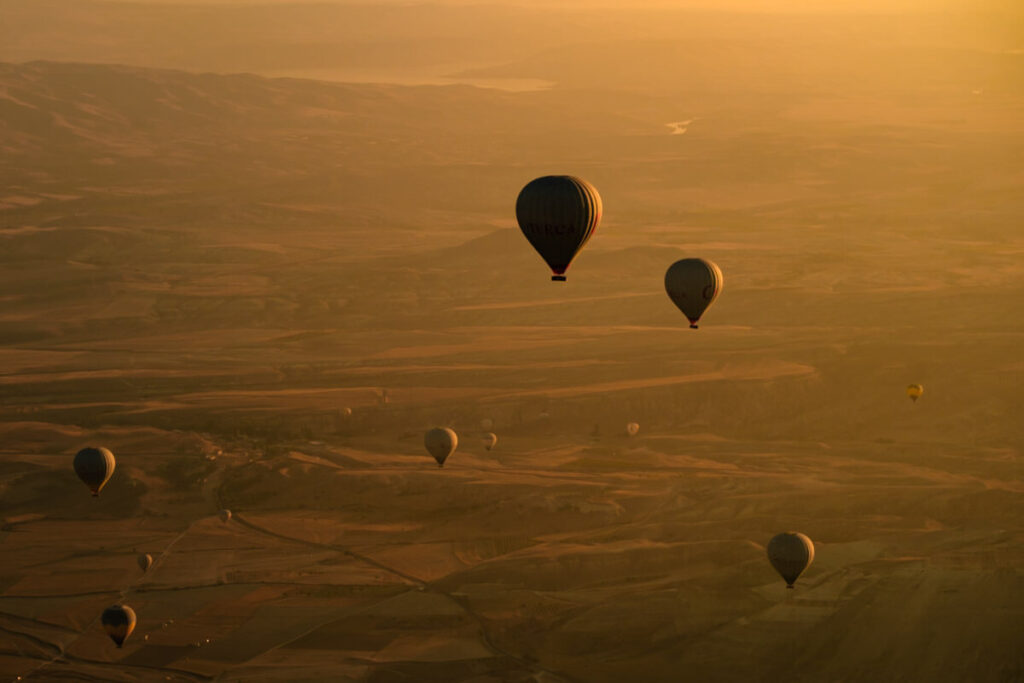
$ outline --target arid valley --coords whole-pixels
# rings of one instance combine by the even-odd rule
[[[485,682],[752,681],[1024,681],[1024,25],[1010,3],[980,17],[926,16],[914,32],[884,18],[654,9],[628,21],[579,9],[448,4],[135,3],[47,1],[0,4],[0,168],[0,675],[9,680]],[[516,226],[515,196],[531,178],[552,173],[579,174],[600,189],[605,216],[563,283],[556,283]],[[664,294],[665,268],[685,256],[711,257],[724,272],[724,291],[694,331]],[[814,539],[815,558],[791,591],[764,557],[769,538],[790,529]],[[112,450],[118,467],[97,499],[71,469],[76,450],[96,444]],[[137,629],[120,650],[103,635],[98,615],[117,601],[135,608]],[[423,432],[436,425],[456,430],[460,444],[442,469],[424,451]],[[299,28],[313,26],[315,47],[297,49]],[[908,382],[926,387],[920,401],[907,400]],[[89,17],[106,28],[75,37]],[[155,558],[145,574],[135,563],[140,552]],[[499,440],[484,450],[485,419]],[[44,22],[42,5],[66,19]]]

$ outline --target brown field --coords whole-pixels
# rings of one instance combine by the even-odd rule
[[[762,42],[796,34],[792,17],[763,29],[744,18],[735,50],[714,14],[693,18],[703,42],[639,41],[637,23],[613,41],[609,20],[577,18],[595,41],[560,45],[553,23],[528,32],[531,8],[491,16],[534,41],[516,48],[479,37],[419,44],[393,65],[384,45],[356,64],[347,52],[283,59],[294,26],[284,25],[261,62],[256,52],[179,54],[160,41],[157,21],[123,45],[101,32],[75,44],[68,21],[0,47],[0,220],[0,675],[9,679],[144,681],[901,681],[1024,681],[1024,170],[1024,58],[1009,27],[997,49],[981,49],[940,21],[919,35],[894,38],[886,26],[829,19],[762,61]],[[563,284],[555,284],[513,224],[515,194],[531,177],[565,170],[589,179],[602,191],[606,218]],[[662,291],[664,268],[682,256],[707,256],[723,268],[725,291],[693,332]],[[795,529],[816,541],[816,559],[791,592],[770,568],[763,547],[776,532]],[[448,79],[461,85],[344,84],[264,76],[356,67]],[[89,444],[111,448],[119,466],[101,496],[93,500],[70,468],[75,451]],[[101,632],[98,614],[117,600],[135,608],[139,626],[120,651]],[[438,424],[457,430],[461,444],[442,470],[423,451],[422,432]],[[94,3],[111,32],[144,16],[143,6]],[[232,13],[245,2],[191,9],[162,2],[169,32],[184,31],[178,12]],[[532,79],[553,85],[536,90],[474,88],[464,79]],[[346,12],[379,29],[377,10],[294,5],[297,15]],[[279,22],[290,3],[268,3],[239,42]],[[37,9],[2,7],[0,18],[28,27]],[[481,9],[453,7],[436,16],[440,27]],[[492,418],[499,445],[485,452],[480,424]],[[926,387],[916,404],[903,391],[913,381]],[[141,551],[156,559],[145,575],[135,565]]]

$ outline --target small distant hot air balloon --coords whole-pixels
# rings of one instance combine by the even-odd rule
[[[451,428],[434,428],[426,432],[424,442],[426,449],[437,462],[439,467],[443,467],[446,460],[457,448],[458,440],[457,434]]]
[[[351,408],[346,406],[339,410],[339,415],[343,418],[348,418],[352,416],[353,412]]]
[[[787,588],[793,588],[793,584],[799,576],[812,562],[814,558],[814,546],[811,540],[804,534],[795,532],[787,532],[779,534],[772,538],[767,547],[767,555],[771,564],[787,583]]]
[[[626,425],[626,431],[627,435],[631,437],[637,435],[640,428],[638,423],[634,422],[631,422]]]
[[[483,435],[482,439],[485,450],[490,451],[495,447],[498,440],[495,434],[490,432]]]
[[[78,477],[89,487],[94,497],[98,496],[100,491],[113,474],[116,465],[114,456],[109,449],[88,447],[79,451],[75,456],[73,466]]]
[[[152,566],[153,562],[153,557],[149,554],[140,554],[137,558],[138,564],[144,573]]]
[[[481,427],[483,431],[488,432],[492,430],[494,426],[494,421],[490,418],[485,418],[481,420]]]
[[[218,514],[219,519],[224,523],[227,523],[232,517],[232,512],[227,509],[221,509]]]
[[[665,275],[665,288],[671,300],[690,321],[690,328],[698,329],[697,322],[718,296],[721,291],[723,283],[723,276],[718,266],[708,260],[697,258],[688,258],[677,261],[670,266]]]
[[[101,617],[101,623],[106,633],[116,644],[118,648],[122,647],[123,643],[132,633],[136,624],[136,616],[133,610],[126,605],[114,605],[104,610]]]
[[[566,281],[565,273],[578,253],[595,232],[600,222],[603,209],[600,196],[594,186],[582,179],[572,176],[545,176],[532,180],[519,193],[516,204],[516,215],[520,228],[530,243],[552,269],[552,281]]]
[[[924,389],[921,384],[911,384],[907,386],[906,391],[907,396],[914,402],[915,402],[923,395]]]

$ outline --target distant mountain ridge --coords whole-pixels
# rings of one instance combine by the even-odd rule
[[[339,135],[373,122],[402,133],[402,120],[394,115],[396,102],[406,98],[402,114],[410,114],[419,106],[422,114],[461,99],[484,103],[501,101],[501,95],[464,86],[443,86],[424,88],[367,84],[344,84],[295,79],[272,79],[249,74],[197,74],[184,71],[113,65],[42,62],[21,64],[0,63],[0,139],[9,153],[17,153],[22,145],[33,154],[47,153],[44,141],[76,138],[79,143],[118,146],[127,145],[130,139],[165,134],[170,127],[182,140],[196,139],[200,131],[242,134],[237,125],[282,127],[278,140],[300,142],[297,129],[308,136],[322,129]]]
[[[481,209],[480,192],[457,191],[458,183],[481,182],[480,165],[507,166],[512,150],[523,150],[522,140],[552,127],[535,98],[464,86],[406,86],[333,83],[242,74],[221,75],[115,65],[33,62],[25,64],[0,64],[0,178],[11,190],[7,218],[35,214],[44,194],[97,195],[104,205],[91,208],[101,214],[122,214],[135,205],[145,212],[174,201],[168,213],[186,221],[199,213],[220,223],[273,221],[279,225],[313,221],[380,222],[382,213],[392,225],[411,222],[403,216],[402,205],[449,210],[454,200],[466,212]],[[255,199],[265,206],[253,213]]]

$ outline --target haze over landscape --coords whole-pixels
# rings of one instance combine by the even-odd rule
[[[1024,681],[1024,357],[1024,6],[1006,2],[809,2],[397,2],[0,0],[0,675],[13,680],[212,681]],[[600,190],[604,217],[560,284],[516,226],[516,196],[534,177],[576,175]],[[665,294],[667,266],[692,256],[720,266],[725,286],[695,332]],[[765,556],[769,539],[796,530],[814,540],[814,560],[789,591]],[[71,460],[86,445],[110,448],[118,465],[98,499],[76,478]],[[99,614],[116,602],[132,606],[139,622],[120,650],[104,635]],[[457,431],[459,445],[441,470],[424,450],[424,432],[436,426]],[[904,391],[914,382],[925,390],[913,403]]]

